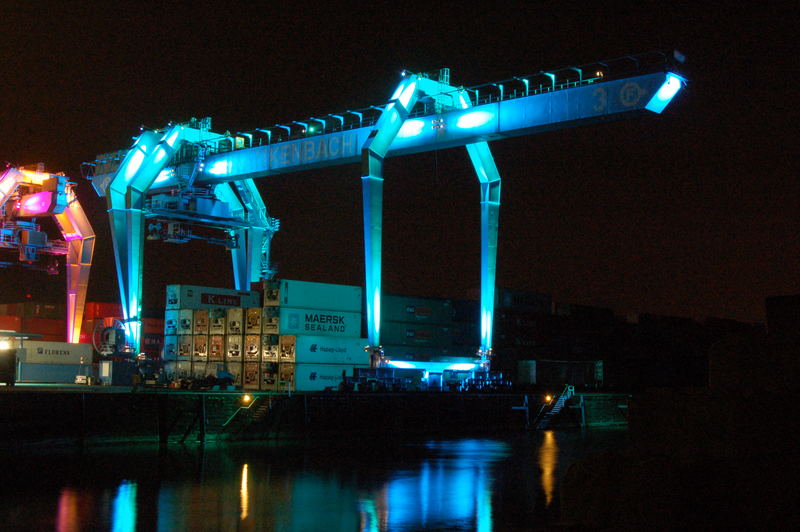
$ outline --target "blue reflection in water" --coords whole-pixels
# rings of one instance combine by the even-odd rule
[[[113,503],[112,518],[112,532],[133,532],[136,528],[136,517],[137,513],[136,506],[136,501],[137,483],[125,480],[121,483],[117,490],[117,493]]]
[[[492,529],[491,488],[490,466],[492,462],[507,455],[506,445],[500,442],[485,440],[463,440],[451,442],[430,442],[425,445],[435,455],[431,458],[426,458],[416,470],[398,472],[387,483],[385,500],[379,501],[375,504],[379,514],[379,521],[387,525],[380,530],[410,530],[428,527],[447,527],[452,530],[465,529],[487,532]],[[371,525],[376,521],[370,516],[367,522]],[[375,530],[375,528],[362,528],[362,530]]]

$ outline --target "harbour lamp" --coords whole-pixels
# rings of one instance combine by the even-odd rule
[[[252,397],[248,394],[246,394],[242,396],[241,400],[243,405],[248,405],[251,403],[252,399]]]
[[[550,403],[552,400],[552,396],[548,394],[548,395],[545,396],[545,399],[546,403]]]

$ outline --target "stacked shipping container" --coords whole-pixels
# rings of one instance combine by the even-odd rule
[[[247,389],[276,390],[321,390],[329,387],[336,388],[342,380],[342,371],[350,375],[355,366],[367,367],[370,359],[364,349],[366,342],[361,339],[361,287],[283,280],[265,282],[263,306],[258,293],[182,285],[168,285],[164,329],[165,337],[163,354],[167,376],[172,378],[205,376],[222,367],[235,376],[235,384]]]
[[[277,349],[272,345],[262,350],[261,377],[262,389],[293,389],[301,391],[323,390],[327,388],[337,389],[345,374],[351,376],[355,367],[369,367],[369,355],[364,349],[367,343],[361,336],[362,289],[356,286],[338,285],[289,280],[276,280],[264,282],[263,328],[278,339]],[[251,372],[256,371],[251,364]]]

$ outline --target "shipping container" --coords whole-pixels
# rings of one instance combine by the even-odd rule
[[[262,330],[261,318],[262,310],[261,308],[246,308],[246,315],[245,334],[261,334]]]
[[[279,355],[281,363],[295,362],[295,356],[296,336],[292,335],[281,335],[279,338]]]
[[[530,312],[538,314],[552,314],[553,301],[551,295],[527,291],[502,288],[498,288],[496,292],[496,308],[501,309],[512,309],[524,312]]]
[[[261,321],[262,332],[265,334],[279,334],[279,323],[280,311],[279,307],[264,307],[262,312]]]
[[[455,299],[452,300],[453,312],[453,321],[457,323],[478,323],[480,315],[480,303],[476,300],[469,300]]]
[[[92,376],[92,365],[52,363],[44,363],[18,362],[17,367],[16,382],[60,383],[63,384],[74,384],[76,376]]]
[[[361,337],[361,313],[328,310],[319,310],[289,307],[280,307],[280,334],[350,337]]]
[[[202,340],[198,344],[197,339],[198,337],[202,338],[202,335],[192,335],[186,334],[177,336],[177,356],[178,360],[190,360],[196,356],[203,356],[197,353],[199,348],[201,354],[203,351],[203,345]]]
[[[450,347],[453,342],[453,336],[450,328],[438,325],[417,323],[383,322],[381,329],[381,340],[383,344],[435,347]]]
[[[447,299],[424,298],[393,295],[383,295],[381,302],[381,320],[386,321],[450,325],[453,320],[453,307],[451,301]]]
[[[259,369],[261,364],[257,362],[244,362],[243,367],[242,388],[248,390],[255,390],[259,389],[260,382]]]
[[[262,341],[261,345],[262,355],[262,361],[267,362],[278,362],[280,357],[280,350],[279,335],[262,335]]]
[[[383,345],[383,349],[385,357],[392,360],[427,361],[446,361],[467,356],[472,356],[475,352],[469,349],[431,347],[419,346],[388,345]]]
[[[261,361],[261,335],[252,334],[244,336],[244,358],[246,361],[257,362]]]
[[[141,347],[142,352],[154,357],[160,356],[164,346],[164,335],[160,333],[156,334],[150,333],[146,333],[142,334]]]
[[[176,364],[176,376],[179,378],[189,378],[192,374],[192,362],[188,361],[178,361]]]
[[[362,288],[358,286],[332,284],[291,280],[273,280],[264,282],[264,306],[280,306],[321,310],[336,310],[347,312],[360,313],[362,308]]]
[[[261,307],[260,294],[256,291],[239,291],[230,289],[187,285],[166,285],[166,309],[206,309],[224,307]]]
[[[64,340],[66,332],[66,323],[65,319],[61,319],[34,317],[23,317],[22,322],[22,332],[46,335],[60,335]]]
[[[86,302],[84,308],[84,319],[101,319],[111,317],[121,319],[123,315],[122,307],[120,303],[104,302]]]
[[[233,375],[233,385],[237,387],[242,387],[243,379],[243,366],[240,358],[238,362],[230,361],[226,362],[225,367],[225,371]]]
[[[278,391],[294,391],[295,387],[295,363],[282,362],[279,364],[278,383]]]
[[[259,389],[266,391],[278,391],[279,365],[277,362],[264,362],[261,364],[260,381]]]
[[[142,328],[141,330],[143,334],[164,334],[164,330],[165,326],[164,319],[154,318],[142,318],[141,322],[142,324]]]
[[[242,347],[243,337],[239,334],[231,334],[226,336],[226,361],[234,361],[241,362],[242,358]]]
[[[209,321],[209,334],[214,335],[224,335],[226,330],[226,309],[223,308],[208,309]]]
[[[91,344],[75,344],[63,342],[41,341],[28,340],[24,342],[24,348],[17,350],[17,356],[20,361],[35,364],[91,364],[93,356],[93,348]]]
[[[173,361],[177,360],[178,356],[178,340],[177,335],[165,335],[164,340],[164,345],[162,349],[162,359],[165,361]]]
[[[173,360],[166,360],[162,362],[162,372],[164,379],[168,382],[175,380],[177,377],[177,362]]]
[[[296,335],[294,349],[296,363],[358,364],[369,364],[369,353],[364,349],[368,344],[368,340],[363,338],[343,338],[319,336]]]
[[[169,336],[178,334],[179,312],[178,310],[165,310],[164,327],[164,334]],[[181,334],[187,334],[184,330]]]
[[[207,334],[208,318],[208,310],[203,310],[181,309],[173,312],[178,312],[178,334]],[[195,316],[197,317],[198,325],[196,328],[194,324]]]
[[[209,335],[209,340],[208,361],[221,362],[224,360],[225,346],[225,335]]]
[[[202,379],[206,377],[210,372],[211,364],[206,360],[204,361],[192,361],[191,366],[191,377],[195,379]]]
[[[21,317],[17,316],[9,315],[0,315],[0,330],[3,330],[20,332],[22,329],[21,327],[22,321]]]
[[[243,324],[244,308],[228,308],[227,313],[226,334],[242,334],[243,330]]]
[[[198,361],[206,361],[208,358],[208,336],[203,334],[193,335],[193,346],[192,355],[191,359]]]
[[[294,383],[296,391],[309,391],[338,390],[343,381],[343,376],[352,377],[354,368],[368,368],[370,365],[338,364],[312,364],[308,363],[304,364],[299,363],[295,364]]]
[[[193,328],[194,334],[209,334],[209,309],[199,309],[193,311]]]

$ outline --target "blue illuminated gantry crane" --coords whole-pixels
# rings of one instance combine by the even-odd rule
[[[484,358],[491,354],[497,243],[501,179],[488,145],[489,141],[663,111],[686,82],[674,69],[684,59],[679,53],[656,52],[525,76],[469,88],[451,86],[447,68],[434,75],[405,73],[386,106],[347,111],[227,136],[210,133],[210,120],[194,121],[158,132],[144,131],[129,151],[99,157],[93,183],[98,192],[107,196],[125,318],[134,324],[138,318],[141,295],[142,248],[145,218],[171,219],[182,226],[226,220],[236,241],[233,246],[237,288],[241,289],[270,270],[268,247],[272,235],[278,228],[277,221],[268,217],[253,179],[329,166],[362,162],[367,327],[370,348],[380,352],[383,162],[386,157],[465,146],[480,183],[481,247],[480,353]],[[206,194],[210,204],[192,209],[153,210],[157,197],[188,198],[194,193]],[[231,216],[213,217],[211,204],[232,206]]]
[[[53,260],[43,265],[39,263],[40,255],[54,256],[65,255],[67,284],[66,307],[66,341],[72,343],[78,343],[80,334],[94,248],[95,234],[75,194],[75,184],[62,174],[49,174],[44,171],[44,165],[39,164],[36,170],[10,166],[0,171],[0,249],[10,249],[18,252],[18,262],[0,262],[0,266],[19,265],[33,269],[42,269],[54,274],[58,272],[57,262]],[[37,219],[51,216],[65,240],[51,240],[38,224]]]

